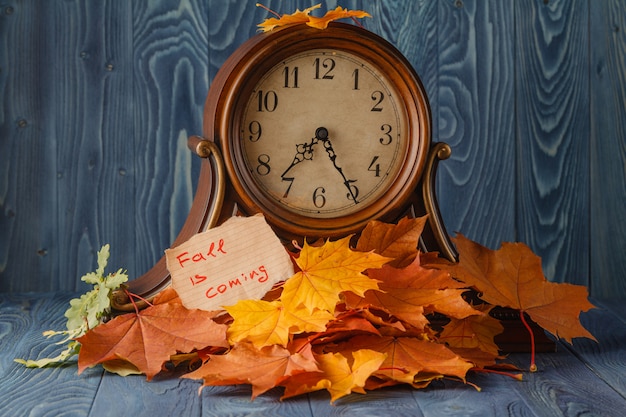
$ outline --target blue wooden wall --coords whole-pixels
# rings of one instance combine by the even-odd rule
[[[230,53],[252,34],[268,13],[254,6],[257,0],[45,0],[2,0],[0,8],[0,292],[71,290],[85,290],[78,278],[95,267],[95,253],[104,242],[112,245],[111,267],[125,267],[133,277],[147,270],[175,238],[190,208],[200,164],[186,148],[187,135],[201,133],[203,103],[213,76]],[[338,5],[366,10],[374,17],[364,21],[366,27],[391,41],[411,60],[426,86],[433,109],[434,139],[449,143],[454,150],[451,159],[442,163],[438,177],[438,193],[446,226],[495,249],[501,241],[523,240],[542,256],[546,275],[553,280],[588,285],[594,297],[626,297],[626,0],[435,0],[326,1],[320,12]],[[264,1],[267,6],[284,14],[318,1]]]

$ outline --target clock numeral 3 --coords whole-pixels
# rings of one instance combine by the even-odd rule
[[[383,137],[379,137],[379,142],[383,145],[387,145],[391,144],[393,139],[391,135],[392,127],[391,125],[387,124],[383,124],[380,129],[383,133]]]

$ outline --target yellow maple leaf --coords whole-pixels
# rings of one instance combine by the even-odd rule
[[[281,299],[287,308],[294,309],[301,304],[310,312],[320,308],[334,314],[336,304],[340,299],[340,292],[349,291],[361,296],[368,290],[379,290],[377,281],[369,278],[362,272],[368,269],[380,267],[392,259],[384,257],[373,252],[359,252],[349,249],[350,236],[336,241],[328,241],[321,247],[312,247],[305,242],[299,257],[296,261],[301,270],[285,282]]]
[[[259,348],[266,346],[277,345],[286,346],[289,341],[289,335],[307,332],[320,332],[326,330],[326,324],[335,317],[327,311],[317,310],[310,312],[303,307],[291,308],[286,308],[280,300],[270,302],[261,300],[241,300],[234,305],[224,308],[234,319],[227,332],[230,344],[245,340],[249,341]]]
[[[309,15],[312,11],[321,7],[321,4],[317,4],[313,6],[302,10],[297,9],[293,14],[286,14],[279,17],[281,18],[269,18],[260,24],[257,25],[262,32],[268,32],[272,30],[277,27],[298,24],[307,23],[309,20]],[[257,3],[256,6],[259,7],[263,7],[261,4]]]
[[[340,353],[331,353],[315,355],[321,372],[298,374],[284,382],[285,388],[283,399],[307,392],[311,392],[323,389],[327,389],[331,395],[331,403],[336,400],[353,392],[365,394],[364,386],[368,378],[379,369],[381,365],[386,359],[388,355],[369,349],[362,349],[352,352],[353,361],[352,365],[348,362],[348,358]]]
[[[282,27],[300,24],[306,24],[311,27],[319,29],[325,29],[331,21],[347,18],[357,19],[355,18],[372,17],[368,13],[360,10],[353,10],[345,9],[339,6],[333,10],[329,10],[323,17],[316,17],[309,15],[312,11],[321,7],[321,4],[317,4],[311,7],[301,10],[297,9],[295,13],[289,14],[279,15],[258,2],[255,6],[264,8],[279,16],[266,19],[265,21],[257,25],[262,32],[268,32],[278,27]]]
[[[357,18],[372,17],[368,13],[360,10],[348,10],[339,6],[333,10],[329,10],[323,17],[319,17],[309,16],[308,22],[306,22],[307,25],[318,29],[325,29],[330,22],[341,19],[348,18]]]

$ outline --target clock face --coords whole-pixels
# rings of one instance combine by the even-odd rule
[[[391,81],[373,64],[350,52],[330,49],[315,49],[299,52],[276,64],[259,77],[249,96],[245,98],[237,123],[239,131],[239,154],[244,166],[241,170],[269,202],[295,214],[313,218],[325,219],[351,215],[365,208],[379,199],[396,179],[403,165],[409,143],[408,118],[402,98]]]

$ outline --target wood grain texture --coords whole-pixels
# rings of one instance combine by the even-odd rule
[[[137,235],[134,251],[137,261],[135,270],[130,273],[135,276],[148,270],[163,254],[178,234],[190,210],[200,163],[186,147],[188,135],[201,134],[203,107],[209,84],[208,63],[208,9],[205,1],[188,1],[182,2],[170,0],[146,3],[133,3],[133,70],[135,105],[133,109],[135,170],[136,210],[133,214],[133,220]]]
[[[111,268],[125,267],[134,278],[152,266],[177,235],[190,209],[200,163],[184,146],[188,135],[201,133],[203,104],[210,82],[224,60],[251,35],[268,14],[251,0],[158,0],[147,3],[112,0],[93,2],[6,0],[0,7],[0,292],[84,290],[79,276],[94,269],[96,251],[105,243],[112,243]],[[366,27],[390,40],[408,57],[425,83],[433,112],[434,138],[452,145],[453,157],[440,165],[437,192],[447,230],[458,231],[492,248],[505,240],[524,240],[543,258],[545,272],[550,279],[589,285],[594,296],[626,297],[626,258],[620,254],[626,242],[626,77],[624,4],[621,0],[593,1],[534,0],[509,2],[468,0],[369,2],[327,0],[316,14],[340,6],[368,10],[374,17],[362,20]],[[314,5],[318,0],[282,1],[262,2],[282,14]]]
[[[80,376],[76,376],[76,366],[71,364],[66,367],[42,369],[29,369],[15,362],[15,358],[33,359],[56,355],[60,350],[41,335],[43,331],[51,329],[60,330],[65,328],[66,320],[62,313],[68,308],[71,295],[67,293],[60,294],[43,294],[14,297],[7,295],[0,295],[0,381],[0,414],[4,416],[49,415],[86,415],[91,407],[103,373],[101,369],[89,369]]]
[[[623,254],[623,248],[626,248],[626,164],[626,16],[624,3],[620,1],[603,1],[591,8],[590,23],[590,42],[593,46],[590,51],[591,90],[590,111],[591,119],[590,204],[591,226],[590,242],[591,276],[591,292],[598,297],[618,297],[626,294],[626,258]]]
[[[513,37],[513,11],[508,2],[492,1],[439,1],[438,34],[439,38],[438,119],[439,140],[448,143],[452,149],[452,157],[440,165],[438,173],[438,197],[443,218],[449,232],[458,232],[489,247],[497,247],[501,241],[515,239],[515,167]]]
[[[48,116],[48,109],[54,109],[55,104],[52,98],[52,89],[55,81],[50,71],[53,56],[45,30],[31,30],[32,27],[49,27],[50,3],[38,6],[32,2],[5,2],[0,10],[0,292],[58,288],[58,266],[57,181],[56,138],[52,133],[56,120]]]
[[[518,148],[517,210],[518,238],[528,244],[542,258],[545,275],[552,280],[588,285],[589,257],[588,248],[589,226],[589,128],[588,22],[588,3],[584,1],[559,1],[541,2],[537,1],[530,4],[516,3],[516,97]]]
[[[54,129],[49,133],[56,137],[58,218],[57,227],[59,269],[57,278],[59,282],[51,288],[64,288],[83,291],[88,288],[78,279],[81,275],[94,269],[97,252],[103,244],[110,243],[113,249],[111,265],[132,265],[132,255],[126,249],[128,237],[134,238],[134,223],[127,213],[135,210],[133,176],[128,174],[133,168],[132,124],[132,49],[128,42],[130,34],[130,9],[127,4],[113,1],[92,3],[86,2],[53,2],[52,21],[55,25],[44,32],[53,39],[48,46],[53,52],[54,72],[53,97],[45,116],[54,120]]]

